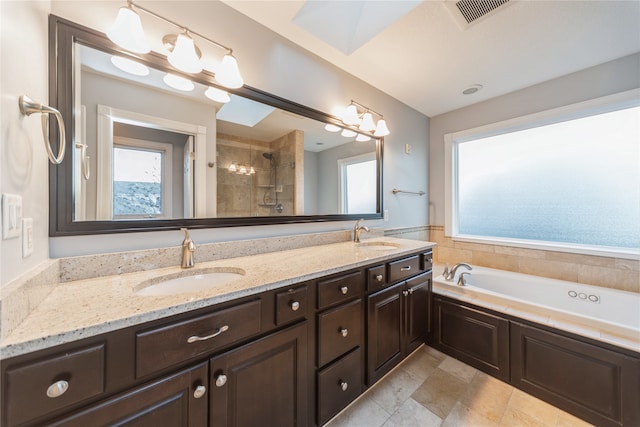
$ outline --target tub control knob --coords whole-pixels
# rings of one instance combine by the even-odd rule
[[[596,295],[590,294],[588,297],[588,299],[592,302],[599,302],[599,297]]]
[[[568,294],[569,296],[573,298],[577,297],[578,293],[577,295],[577,292],[573,291],[569,291]]]

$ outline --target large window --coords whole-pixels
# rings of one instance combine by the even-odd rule
[[[520,120],[505,127],[486,128],[447,137],[450,152],[449,219],[447,230],[453,238],[513,243],[534,246],[549,246],[582,252],[636,253],[640,247],[640,108],[637,101],[613,102],[597,104],[597,109],[592,105],[581,112],[555,112],[542,119],[538,116],[532,121]]]

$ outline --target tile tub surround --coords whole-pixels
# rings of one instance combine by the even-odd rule
[[[518,248],[498,245],[458,242],[444,236],[444,226],[436,225],[430,225],[429,240],[438,244],[434,251],[434,261],[444,265],[446,262],[450,265],[460,262],[465,262],[481,266],[586,284],[640,293],[640,260],[636,260],[566,253],[546,250]],[[438,274],[442,271],[433,271]]]
[[[381,237],[375,237],[376,242],[381,240],[398,244],[399,248],[383,251],[356,245],[351,241],[241,256],[211,261],[197,261],[196,268],[239,268],[247,272],[244,276],[226,286],[201,292],[157,297],[138,296],[134,292],[137,285],[146,280],[182,271],[175,261],[173,266],[59,283],[51,292],[0,344],[0,357],[4,359],[33,351],[157,319],[209,306],[241,297],[274,289],[359,267],[387,259],[433,248],[433,243],[429,242]]]

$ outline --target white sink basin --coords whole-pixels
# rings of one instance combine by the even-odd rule
[[[387,251],[396,249],[400,247],[400,245],[395,243],[383,241],[364,241],[355,245],[360,248],[374,250],[383,251]]]
[[[176,273],[150,279],[138,284],[135,289],[134,293],[141,296],[162,296],[186,293],[200,292],[223,286],[229,284],[245,275],[245,271],[239,268],[225,267],[220,268],[199,269],[191,270],[184,270]]]

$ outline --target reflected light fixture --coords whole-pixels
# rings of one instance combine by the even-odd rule
[[[328,131],[331,132],[338,132],[342,130],[342,128],[338,126],[331,124],[326,124],[324,128]]]
[[[226,103],[230,101],[230,97],[228,93],[228,92],[215,88],[210,86],[205,92],[205,96],[210,99],[214,101],[222,103]]]
[[[357,133],[355,131],[347,129],[343,129],[341,133],[342,136],[347,137],[352,137],[357,135]]]
[[[361,142],[366,142],[371,140],[371,137],[363,134],[358,134],[356,138],[356,141]]]
[[[148,67],[143,64],[127,58],[113,55],[111,59],[112,64],[119,69],[130,74],[138,76],[145,76],[149,75],[150,71]]]
[[[235,162],[233,162],[229,165],[228,169],[230,173],[231,172],[233,173],[237,172],[237,167]]]
[[[171,52],[168,56],[168,60],[173,67],[184,72],[196,74],[202,72],[202,64],[200,60],[199,50],[192,36],[192,34],[226,51],[224,56],[215,74],[215,79],[220,85],[230,88],[238,88],[243,86],[244,82],[239,70],[237,61],[232,54],[232,49],[183,26],[148,9],[130,0],[127,0],[127,6],[120,8],[114,24],[107,32],[109,39],[122,48],[135,53],[150,53],[150,48],[143,31],[140,18],[136,10],[140,10],[181,30],[181,34],[177,36]],[[163,38],[163,42],[173,37],[175,35],[168,35]]]
[[[193,91],[195,87],[193,83],[189,80],[183,77],[168,73],[163,77],[163,81],[169,86],[177,90],[188,92],[189,91]]]

